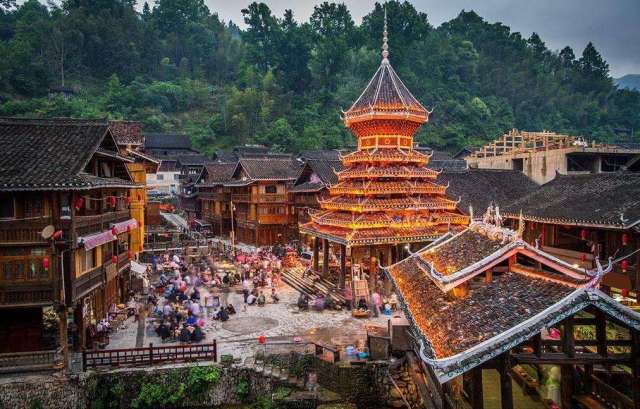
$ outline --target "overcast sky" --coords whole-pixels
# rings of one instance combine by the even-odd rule
[[[576,55],[579,56],[587,43],[592,41],[608,62],[613,76],[617,77],[631,73],[640,74],[640,0],[437,0],[410,0],[419,11],[426,12],[431,23],[436,26],[456,16],[462,9],[473,10],[490,22],[499,21],[528,37],[533,31],[538,32],[549,48],[556,50],[568,45],[574,49]],[[313,6],[322,0],[264,0],[277,16],[281,17],[284,10],[290,8],[298,20],[307,20],[312,12]],[[205,0],[212,12],[217,12],[222,19],[232,21],[244,27],[240,10],[253,1],[247,0]],[[372,10],[374,1],[360,0],[343,0],[350,10],[355,21],[359,24],[363,16]]]

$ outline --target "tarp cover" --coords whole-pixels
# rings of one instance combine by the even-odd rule
[[[103,232],[86,236],[79,237],[79,242],[83,243],[85,250],[90,250],[99,246],[106,243],[116,240],[116,237],[112,234],[111,229]]]

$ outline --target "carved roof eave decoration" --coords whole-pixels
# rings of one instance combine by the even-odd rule
[[[404,110],[387,110],[381,111],[380,108],[375,108],[373,107],[369,110],[363,110],[356,112],[348,112],[344,114],[344,121],[346,126],[349,127],[356,123],[365,122],[375,120],[402,120],[422,124],[428,121],[428,114],[424,114],[418,111],[412,112],[408,112]]]
[[[604,223],[601,221],[596,219],[590,220],[580,219],[576,219],[554,218],[533,216],[524,214],[523,219],[527,221],[542,223],[561,225],[568,225],[592,228],[601,228],[627,230],[630,229],[640,224],[640,219],[631,221],[628,223]],[[515,219],[520,217],[520,215],[512,212],[503,212],[504,216],[506,217]]]
[[[575,286],[588,286],[592,279],[597,274],[596,270],[590,271],[577,268],[567,262],[537,248],[516,237],[516,231],[479,222],[474,222],[469,226],[469,230],[483,231],[493,235],[505,243],[500,249],[478,261],[450,274],[443,274],[437,271],[431,263],[420,256],[424,253],[430,251],[435,252],[441,246],[458,238],[465,233],[466,229],[444,240],[439,241],[411,255],[416,258],[418,266],[444,293],[482,273],[492,266],[519,252],[540,257],[561,270],[561,272],[577,280],[583,280],[585,283]],[[393,265],[388,268],[401,264],[404,260]]]
[[[398,296],[401,307],[419,341],[420,349],[419,353],[422,360],[433,369],[438,381],[442,384],[496,357],[538,334],[542,329],[556,324],[591,305],[618,319],[630,327],[640,330],[640,314],[614,300],[596,288],[584,287],[578,288],[563,299],[520,324],[511,328],[460,353],[444,358],[436,359],[432,344],[417,324],[389,268],[384,268],[385,273],[390,280]],[[435,246],[452,236],[449,235],[428,245],[424,250]]]

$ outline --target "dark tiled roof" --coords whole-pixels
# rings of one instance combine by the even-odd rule
[[[221,183],[229,181],[232,177],[237,164],[233,163],[209,163],[205,165],[207,171],[207,175],[205,183],[209,184],[214,183]]]
[[[510,170],[479,169],[471,168],[464,171],[443,171],[438,177],[436,182],[442,185],[450,184],[447,190],[447,196],[454,199],[462,198],[458,208],[464,212],[468,212],[471,205],[476,215],[482,215],[492,201],[503,209],[538,188],[536,184],[521,172]]]
[[[458,159],[462,159],[472,153],[480,149],[481,147],[482,146],[472,145],[467,145],[462,148],[457,152],[453,155],[453,158]]]
[[[131,121],[110,121],[109,126],[114,137],[118,145],[144,145],[144,136],[141,130],[141,126],[139,122]]]
[[[145,149],[191,149],[191,143],[187,135],[172,133],[145,133],[144,136]]]
[[[319,182],[304,182],[289,189],[290,192],[295,193],[300,193],[317,192],[321,190],[327,186],[323,183]]]
[[[344,170],[344,166],[343,166],[341,161],[337,160],[308,160],[307,163],[310,167],[313,172],[320,178],[322,182],[331,185],[338,183],[338,178],[335,172]]]
[[[574,287],[541,279],[529,277],[511,272],[494,276],[492,283],[472,285],[468,295],[463,298],[454,298],[439,289],[424,273],[418,266],[415,258],[409,258],[400,264],[390,268],[390,272],[410,312],[415,323],[430,343],[435,357],[439,359],[457,354],[499,335],[550,307],[574,291]]]
[[[458,171],[458,172],[467,170],[468,168],[467,162],[464,160],[456,159],[452,159],[434,160],[433,158],[428,161],[427,167],[435,170],[454,171]]]
[[[484,259],[504,247],[501,239],[491,239],[484,234],[468,229],[463,232],[454,239],[447,241],[436,247],[420,253],[420,257],[432,265],[440,274],[445,275],[451,274],[459,271],[466,267]]]
[[[239,162],[241,166],[245,171],[250,179],[255,180],[294,180],[299,175],[301,168],[297,162],[289,158],[241,158]]]
[[[305,150],[301,151],[299,155],[300,159],[307,160],[323,160],[336,161],[340,161],[340,154],[338,150],[332,150]]]
[[[354,116],[368,112],[377,112],[398,114],[403,113],[407,114],[420,115],[426,118],[428,115],[427,111],[410,92],[395,72],[391,65],[387,62],[383,62],[378,69],[364,91],[345,114],[346,117]]]
[[[177,164],[176,160],[161,160],[160,166],[159,167],[158,172],[174,172],[178,170],[177,168]]]
[[[104,121],[95,121],[60,119],[28,119],[0,118],[0,144],[3,148],[3,154],[0,160],[0,190],[26,190],[43,189],[48,190],[63,189],[88,188],[93,181],[103,186],[110,180],[119,185],[125,182],[118,179],[94,179],[88,175],[81,174],[85,166],[108,134],[108,123]]]
[[[238,159],[238,157],[234,152],[227,150],[218,150],[215,154],[216,161],[224,163],[237,163]]]
[[[182,166],[203,165],[212,161],[204,155],[198,154],[194,154],[192,155],[179,155],[175,156],[176,161],[178,166]]]
[[[518,215],[521,209],[526,219],[556,223],[575,224],[579,225],[588,224],[622,228],[627,228],[640,220],[640,173],[634,172],[609,173],[574,175],[557,175],[555,179],[539,187],[526,196],[503,208],[503,212]]]

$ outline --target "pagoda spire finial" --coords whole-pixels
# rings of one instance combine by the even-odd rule
[[[388,58],[389,54],[388,48],[388,39],[387,20],[387,16],[386,5],[384,8],[384,22],[383,39],[382,54],[383,60],[382,58],[382,63],[387,63],[389,62]]]

